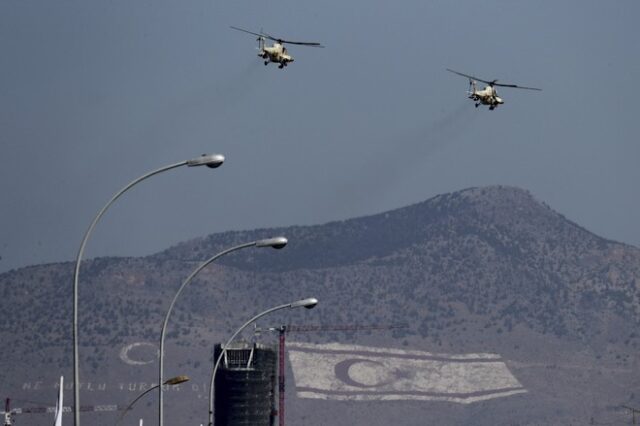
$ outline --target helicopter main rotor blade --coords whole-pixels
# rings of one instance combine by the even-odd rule
[[[324,48],[320,43],[312,42],[302,42],[290,41],[278,38],[275,37],[263,32],[259,33],[254,32],[243,29],[238,27],[230,26],[232,29],[247,33],[268,39],[276,42],[282,44],[288,44],[308,46]]]
[[[495,86],[513,88],[542,91],[542,89],[531,87],[520,86],[513,84],[507,84],[497,83],[498,80],[489,81],[485,80],[469,75],[452,70],[447,68],[447,71],[451,72],[470,79],[480,81],[487,84],[491,86]]]
[[[277,42],[281,44],[289,44],[300,45],[324,48],[320,43],[312,42],[299,42],[284,40],[280,38],[277,38],[265,32],[263,34],[272,40]]]
[[[258,33],[250,31],[240,28],[232,26],[229,27],[232,28],[232,29],[247,33],[261,37],[267,38],[273,40],[273,41],[277,41],[278,40],[266,34],[262,33]]]
[[[446,70],[453,73],[470,79],[473,80],[479,81],[488,84],[493,84],[494,82],[489,81],[485,80],[469,75],[450,69],[447,68]]]
[[[531,90],[542,91],[542,89],[538,88],[530,87],[520,86],[513,84],[502,84],[494,82],[493,81],[493,85],[496,86],[505,87],[522,89]]]
[[[316,47],[320,48],[324,48],[324,46],[319,43],[315,42],[300,42],[290,41],[279,39],[275,40],[282,44],[287,44],[298,45]]]

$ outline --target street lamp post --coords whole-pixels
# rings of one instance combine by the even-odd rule
[[[165,316],[161,333],[159,353],[159,370],[158,383],[163,383],[164,343],[167,325],[175,303],[182,291],[193,279],[201,270],[217,259],[231,252],[245,248],[252,247],[271,247],[276,249],[280,249],[286,246],[288,240],[283,237],[275,237],[242,244],[223,251],[206,260],[191,273],[182,284],[176,293]],[[159,388],[159,425],[163,426],[163,389],[161,385]]]
[[[148,389],[139,395],[133,400],[129,404],[118,418],[115,424],[117,426],[121,423],[124,417],[128,411],[132,409],[134,404],[144,396],[155,389],[161,385],[158,384]],[[169,379],[164,382],[163,385],[167,385],[174,386],[188,381],[190,380],[189,376],[181,375]]]
[[[223,164],[225,159],[223,155],[217,154],[209,154],[166,166],[148,173],[138,178],[127,185],[114,195],[98,213],[84,235],[78,253],[74,273],[73,296],[73,352],[74,364],[73,368],[74,376],[74,426],[80,426],[79,369],[78,320],[78,287],[80,266],[85,248],[90,235],[96,225],[101,218],[112,204],[123,194],[138,183],[160,173],[182,166],[194,167],[199,166],[206,166],[210,168],[216,168]]]
[[[269,309],[255,316],[240,327],[222,347],[219,355],[215,363],[211,376],[209,396],[209,421],[208,426],[213,426],[214,412],[214,392],[215,378],[217,370],[226,350],[233,341],[237,335],[241,333],[245,328],[262,317],[276,311],[287,308],[291,309],[300,307],[304,307],[308,309],[312,309],[318,304],[318,300],[315,298],[309,298],[290,303],[277,306]]]

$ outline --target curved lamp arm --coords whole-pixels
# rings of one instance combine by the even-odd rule
[[[73,352],[74,364],[73,368],[74,376],[74,426],[80,426],[80,419],[79,376],[78,322],[78,287],[80,266],[84,252],[88,239],[96,225],[112,204],[122,195],[135,185],[157,174],[185,165],[192,167],[204,165],[211,168],[219,167],[224,161],[224,156],[217,154],[211,154],[169,165],[150,172],[132,181],[113,196],[107,203],[98,213],[85,233],[77,255],[74,273],[73,292]]]
[[[164,344],[167,325],[174,306],[178,298],[186,286],[192,281],[195,276],[207,266],[219,258],[231,252],[250,247],[270,247],[278,249],[285,247],[288,241],[283,237],[275,237],[251,242],[238,245],[223,251],[206,260],[195,269],[184,281],[176,293],[165,316],[161,332],[159,352],[159,368],[158,383],[163,383],[164,351]],[[163,388],[159,386],[159,425],[163,426]]]
[[[117,426],[121,423],[124,417],[128,411],[132,409],[136,402],[146,395],[161,385],[155,385],[142,393],[129,403],[127,407],[123,411],[121,415],[118,418],[115,424]],[[173,386],[189,381],[190,379],[188,376],[180,375],[167,380],[162,385],[169,385]]]
[[[221,360],[224,355],[227,348],[233,341],[237,335],[241,333],[248,326],[262,317],[278,310],[289,308],[291,309],[299,307],[304,307],[308,309],[312,309],[317,305],[318,301],[316,298],[309,298],[290,303],[277,306],[269,309],[255,316],[241,326],[222,347],[222,349],[215,363],[211,376],[209,396],[209,426],[213,426],[214,387],[216,374]]]

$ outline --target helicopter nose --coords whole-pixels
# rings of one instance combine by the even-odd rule
[[[498,97],[496,97],[496,101],[500,104],[504,104],[504,100],[502,98]]]

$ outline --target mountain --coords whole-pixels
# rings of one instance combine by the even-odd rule
[[[406,324],[404,329],[289,333],[291,343],[358,345],[410,354],[435,353],[428,362],[459,361],[466,354],[495,354],[521,386],[523,393],[466,404],[433,399],[366,402],[308,399],[295,392],[296,373],[287,368],[287,424],[306,425],[398,424],[559,425],[625,421],[629,415],[620,405],[640,406],[640,249],[598,237],[559,214],[526,191],[515,187],[491,186],[444,194],[417,204],[384,213],[320,225],[228,232],[191,240],[144,258],[101,258],[84,261],[81,273],[82,404],[124,404],[150,386],[157,374],[154,356],[163,318],[170,301],[182,281],[202,261],[233,245],[284,234],[290,241],[284,250],[250,248],[227,255],[201,272],[176,304],[167,340],[165,377],[187,373],[193,380],[166,396],[168,425],[204,422],[212,345],[225,338],[251,316],[272,306],[314,295],[321,301],[316,309],[278,313],[260,326],[319,324],[339,325]],[[2,298],[2,390],[18,404],[55,399],[53,384],[62,372],[72,384],[70,338],[72,263],[31,266],[0,275]],[[130,415],[155,419],[155,394]],[[87,414],[91,425],[113,424],[115,414]],[[33,414],[28,424],[47,424],[48,419]],[[261,334],[258,341],[274,344],[276,336]]]

